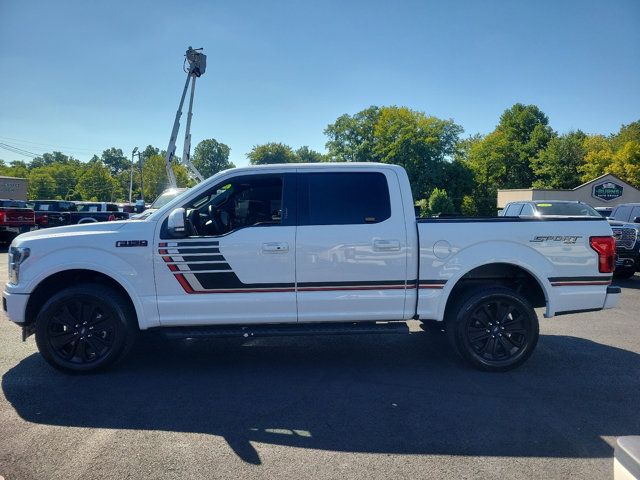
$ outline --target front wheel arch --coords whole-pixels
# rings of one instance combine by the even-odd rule
[[[52,274],[41,281],[30,294],[25,313],[25,326],[29,326],[33,325],[40,310],[44,305],[48,299],[66,287],[75,286],[91,283],[97,283],[113,289],[126,299],[129,304],[136,325],[139,325],[139,320],[134,302],[128,292],[118,281],[107,275],[97,271],[85,269],[73,269],[69,270],[65,270]]]

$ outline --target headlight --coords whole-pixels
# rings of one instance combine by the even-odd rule
[[[14,284],[18,284],[19,280],[19,272],[20,266],[30,255],[30,249],[25,247],[15,247],[11,246],[9,250],[8,255],[9,283]]]

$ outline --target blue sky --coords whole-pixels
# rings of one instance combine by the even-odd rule
[[[537,104],[549,116],[552,127],[561,132],[579,128],[589,133],[610,133],[640,116],[640,2],[636,0],[428,1],[337,1],[319,2],[287,1],[40,1],[0,0],[0,141],[37,153],[60,150],[83,160],[114,145],[129,153],[134,146],[166,146],[184,78],[181,59],[187,46],[204,47],[209,59],[207,73],[198,81],[192,129],[193,145],[205,138],[215,138],[231,146],[231,159],[239,166],[247,163],[245,155],[255,144],[279,140],[295,148],[305,145],[324,152],[324,128],[343,113],[354,113],[370,105],[404,105],[443,118],[451,118],[464,127],[466,135],[491,132],[503,110],[516,102]],[[0,149],[0,160],[29,159]],[[182,152],[182,136],[177,151]]]

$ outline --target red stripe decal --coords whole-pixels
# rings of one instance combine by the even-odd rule
[[[296,291],[292,288],[275,288],[271,289],[238,289],[226,290],[222,289],[216,290],[210,290],[194,291],[196,290],[187,291],[187,293],[194,294],[205,294],[228,293],[261,293],[284,292],[292,292]],[[175,276],[178,277],[178,275]]]
[[[160,244],[159,242],[159,247],[166,247],[168,244],[165,242],[161,242]]]
[[[165,255],[169,252],[165,249],[159,249],[159,254],[164,255]]]
[[[178,271],[178,267],[177,266],[173,264],[169,264],[168,267],[172,272]]]
[[[382,290],[403,289],[407,288],[403,285],[386,285],[362,286],[354,285],[352,286],[346,286],[334,287],[330,286],[322,287],[298,287],[298,291],[332,291],[355,290]]]
[[[605,282],[560,282],[552,283],[551,285],[555,287],[556,286],[573,286],[594,285],[609,285],[612,283],[609,281]]]
[[[162,259],[166,262],[171,262],[172,260],[173,259],[169,256],[163,256]]]
[[[181,285],[187,294],[197,293],[195,292],[187,281],[182,274],[176,274],[175,277]]]
[[[443,289],[444,287],[444,285],[436,284],[422,284],[418,287],[421,289]]]

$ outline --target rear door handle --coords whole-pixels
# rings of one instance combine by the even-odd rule
[[[375,240],[373,244],[375,251],[400,251],[400,241],[396,240]]]
[[[262,252],[267,253],[285,253],[289,251],[289,244],[285,242],[269,242],[262,244]]]

